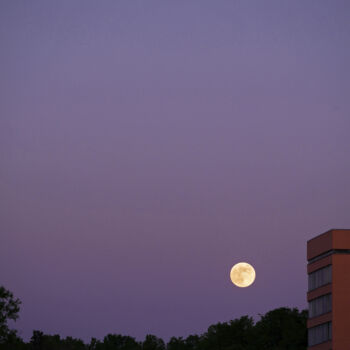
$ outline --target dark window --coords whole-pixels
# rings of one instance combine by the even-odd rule
[[[308,275],[308,289],[309,291],[317,288],[326,284],[331,283],[332,279],[332,269],[331,265],[329,265],[325,267],[320,269],[313,272]]]
[[[308,329],[308,345],[311,346],[324,342],[328,341],[332,339],[332,322],[328,322],[318,326]]]
[[[327,294],[313,300],[309,302],[309,318],[315,317],[331,311],[332,309],[332,298],[331,294]]]

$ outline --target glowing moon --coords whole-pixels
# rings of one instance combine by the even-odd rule
[[[254,268],[249,264],[244,262],[240,262],[233,266],[231,270],[230,275],[231,280],[236,286],[241,287],[247,287],[251,285],[254,282],[256,275]]]

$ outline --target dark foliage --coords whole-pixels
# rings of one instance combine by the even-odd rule
[[[26,343],[18,337],[16,331],[8,329],[8,320],[16,320],[18,317],[20,301],[14,298],[12,293],[0,286],[0,350],[305,350],[307,346],[307,332],[306,327],[307,311],[287,308],[279,308],[262,315],[260,320],[255,323],[251,317],[246,316],[226,322],[211,325],[203,335],[191,335],[186,338],[180,337],[172,337],[166,345],[162,339],[150,334],[141,342],[136,341],[134,337],[117,334],[108,334],[102,341],[92,338],[89,344],[85,344],[82,340],[70,337],[62,338],[58,335],[47,335],[40,331],[34,330],[30,342]]]
[[[271,311],[262,316],[260,321],[257,322],[254,328],[255,338],[257,342],[257,346],[262,350],[266,349],[271,350],[302,350],[306,348],[307,330],[306,322],[307,318],[307,312],[306,310],[299,312],[297,308],[292,309],[286,308],[280,308]]]
[[[20,309],[19,307],[21,303],[19,299],[14,297],[12,292],[9,291],[2,286],[0,286],[0,344],[7,342],[17,342],[16,331],[9,329],[8,325],[8,321],[11,320],[15,321],[19,317],[18,314]]]

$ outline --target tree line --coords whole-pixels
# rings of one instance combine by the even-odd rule
[[[307,310],[300,311],[296,308],[288,308],[284,307],[271,310],[264,315],[260,315],[260,320],[254,322],[253,317],[243,316],[227,322],[213,324],[201,335],[190,335],[186,338],[180,337],[172,337],[167,343],[155,335],[148,334],[143,341],[137,341],[134,337],[118,334],[108,334],[101,340],[93,338],[86,344],[80,339],[69,337],[63,338],[58,335],[49,335],[34,329],[31,339],[27,342],[20,338],[16,330],[9,328],[8,321],[15,321],[19,316],[21,301],[14,297],[13,293],[0,286],[0,350],[307,350],[307,330],[306,326]]]

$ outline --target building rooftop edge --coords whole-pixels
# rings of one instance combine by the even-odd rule
[[[349,231],[350,233],[350,229],[342,228],[332,228],[308,240],[307,239],[307,243],[313,240],[318,238],[323,235],[330,233],[328,232],[337,231]]]

